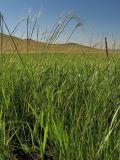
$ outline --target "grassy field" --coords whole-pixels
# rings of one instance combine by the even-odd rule
[[[17,55],[13,55],[1,55],[0,58],[0,160],[78,160],[118,160],[120,151],[120,73],[120,55],[111,56],[107,59],[104,55],[68,54],[56,54],[37,55],[33,54],[25,55],[21,55],[25,65],[24,67]]]

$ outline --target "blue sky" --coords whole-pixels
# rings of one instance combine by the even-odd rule
[[[109,41],[110,47],[112,44],[112,40],[116,40],[118,44],[116,45],[119,45],[120,41],[120,19],[119,21],[120,15],[120,0],[0,0],[0,10],[4,15],[6,21],[8,25],[11,30],[19,20],[21,18],[27,16],[30,7],[33,14],[38,13],[39,9],[41,13],[40,20],[40,30],[41,34],[44,30],[48,29],[50,31],[54,25],[58,17],[62,14],[70,10],[74,11],[74,13],[82,19],[85,20],[84,26],[81,28],[79,28],[70,40],[71,41],[89,45],[92,37],[92,45],[93,45],[97,42],[102,41],[103,36],[107,36]],[[64,34],[60,37],[59,42],[65,41],[74,24],[72,24],[68,26],[64,32]],[[22,25],[17,32],[16,34],[20,35],[21,32],[24,27]]]

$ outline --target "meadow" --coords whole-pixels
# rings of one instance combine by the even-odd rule
[[[21,54],[21,57],[25,65],[22,64],[17,54],[4,54],[0,56],[0,160],[118,160],[120,157],[120,55],[111,55],[107,59],[105,55],[99,54],[50,54]]]

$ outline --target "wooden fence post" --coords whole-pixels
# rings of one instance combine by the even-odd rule
[[[107,58],[108,58],[108,53],[109,55],[108,51],[108,48],[107,39],[105,36],[105,46]]]
[[[1,12],[0,13],[0,43],[1,47],[0,51],[1,49],[1,55],[3,51],[3,16]]]

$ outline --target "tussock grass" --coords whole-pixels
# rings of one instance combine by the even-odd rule
[[[26,74],[24,67],[18,57],[12,57],[8,55],[4,55],[4,61],[0,58],[1,61],[0,66],[0,160],[13,159],[29,159],[74,160],[72,159],[79,160],[115,160],[119,159],[120,145],[119,147],[120,137],[119,117],[120,109],[120,56],[112,57],[112,56],[107,59],[102,55],[75,55],[71,54],[67,55],[52,54],[52,56],[48,54],[44,57],[40,55],[21,55],[26,65],[29,72],[29,79]]]

